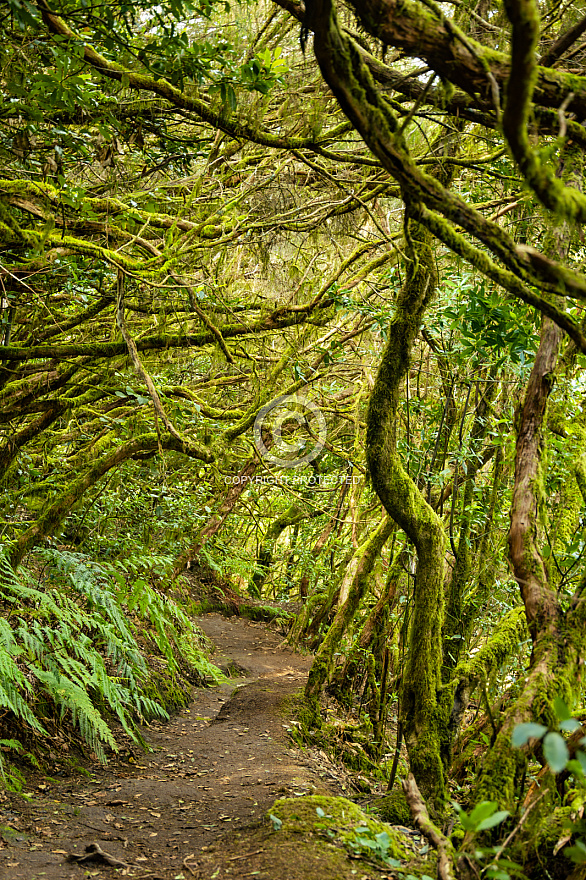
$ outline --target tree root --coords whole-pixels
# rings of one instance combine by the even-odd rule
[[[463,860],[458,860],[452,843],[437,827],[431,820],[425,803],[412,773],[409,773],[408,777],[402,782],[406,800],[416,825],[438,852],[438,877],[442,880],[468,880],[470,874]]]

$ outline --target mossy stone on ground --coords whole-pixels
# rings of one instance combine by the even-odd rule
[[[400,825],[412,828],[413,824],[411,813],[406,801],[402,788],[397,787],[392,791],[376,801],[373,806],[382,819],[392,825]]]
[[[277,800],[268,814],[277,818],[282,824],[279,831],[284,836],[314,834],[321,834],[346,846],[356,839],[356,828],[368,828],[372,835],[386,832],[391,840],[386,854],[393,859],[407,859],[407,853],[398,831],[365,813],[354,803],[345,798],[312,795],[295,798],[284,798]]]
[[[255,874],[273,880],[388,880],[393,869],[366,851],[363,858],[350,847],[350,841],[356,839],[355,830],[368,828],[372,835],[386,832],[391,840],[386,854],[392,858],[404,860],[407,855],[398,832],[363,812],[356,804],[342,797],[312,795],[277,800],[267,812],[268,822],[261,826],[251,826],[224,836],[220,844],[202,853],[199,865],[202,876],[214,876],[214,872],[225,871],[235,877],[248,877]],[[418,877],[426,875],[411,854],[411,864],[404,864],[404,869]],[[243,853],[248,853],[245,869],[241,860]]]

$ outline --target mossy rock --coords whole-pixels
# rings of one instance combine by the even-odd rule
[[[149,673],[149,679],[143,686],[144,695],[157,702],[170,714],[175,714],[188,706],[191,702],[193,689],[191,684],[183,678],[174,677],[151,666]]]
[[[377,812],[385,822],[395,825],[400,825],[412,828],[413,824],[411,813],[406,801],[402,787],[398,787],[375,802],[375,808]]]
[[[355,804],[346,798],[315,795],[293,798],[284,798],[277,800],[269,812],[269,817],[274,817],[282,823],[279,829],[284,835],[306,835],[321,834],[340,843],[351,850],[351,843],[356,843],[356,828],[368,828],[371,836],[386,832],[390,840],[386,856],[400,860],[407,859],[407,852],[401,840],[401,835],[397,830],[365,813]]]
[[[296,732],[291,734],[293,739],[302,747],[308,744],[315,744],[319,738],[319,745],[323,744],[323,738],[315,731],[321,729],[323,725],[319,710],[313,702],[307,700],[303,692],[288,697],[287,704],[288,712],[293,719],[297,722],[299,726]]]
[[[380,867],[353,858],[345,848],[336,841],[328,839],[325,835],[290,833],[275,831],[270,823],[266,826],[247,828],[243,834],[235,833],[225,835],[213,851],[202,852],[200,858],[201,876],[211,877],[220,870],[221,875],[233,875],[234,869],[243,853],[252,854],[247,858],[246,873],[257,874],[266,880],[329,880],[387,880],[389,868],[381,862]],[[238,878],[243,876],[237,872]]]

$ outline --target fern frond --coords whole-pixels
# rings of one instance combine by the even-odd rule
[[[95,707],[86,691],[64,676],[59,676],[38,667],[33,667],[33,671],[39,680],[44,686],[47,694],[56,704],[60,709],[63,716],[66,712],[70,712],[73,723],[77,725],[84,739],[96,753],[99,759],[105,762],[105,754],[101,743],[108,745],[114,752],[118,752],[118,746],[107,723]]]

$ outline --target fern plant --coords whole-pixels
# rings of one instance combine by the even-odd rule
[[[200,645],[203,636],[177,601],[150,585],[143,577],[136,578],[129,587],[120,572],[113,570],[113,576],[119,586],[119,598],[126,606],[128,610],[142,620],[150,624],[152,636],[159,651],[166,659],[169,672],[174,675],[179,669],[179,661],[185,662],[202,681],[210,679],[217,684],[225,679],[219,669],[208,660]]]
[[[37,553],[44,566],[40,585],[35,583],[31,573],[23,569],[15,574],[0,546],[0,601],[4,607],[4,615],[0,620],[0,706],[10,711],[23,724],[41,736],[47,736],[46,722],[52,710],[63,720],[67,717],[100,760],[106,761],[106,749],[119,750],[109,720],[114,715],[133,741],[141,741],[135,723],[156,717],[164,720],[169,716],[162,706],[145,692],[149,671],[128,614],[140,617],[152,630],[154,640],[165,659],[169,676],[173,676],[183,661],[203,678],[222,679],[221,673],[207,659],[199,646],[197,628],[177,603],[137,578],[129,589],[124,577],[111,566],[103,566],[77,553],[47,550]],[[9,781],[0,750],[0,775],[6,785]],[[21,744],[16,740],[4,740],[0,744],[14,749]]]

